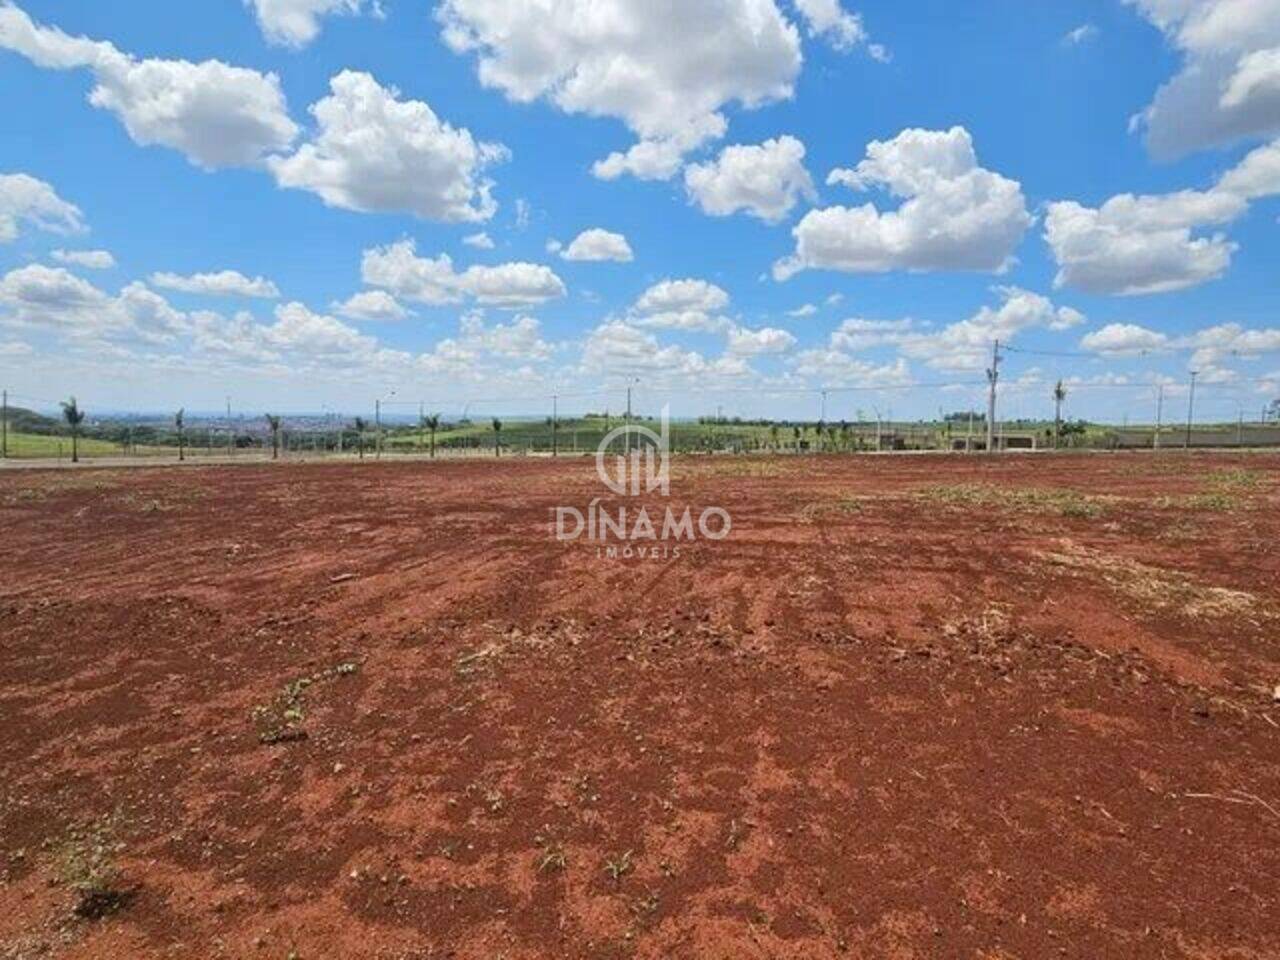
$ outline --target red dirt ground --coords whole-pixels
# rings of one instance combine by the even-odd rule
[[[0,650],[0,957],[131,958],[988,958],[1278,958],[1280,949],[1280,549],[1280,456],[1158,456],[681,459],[675,465],[673,504],[726,507],[735,522],[728,540],[685,545],[678,560],[609,560],[551,536],[551,510],[605,494],[587,460],[16,472],[0,474]],[[101,920],[76,916],[88,861],[126,901]]]

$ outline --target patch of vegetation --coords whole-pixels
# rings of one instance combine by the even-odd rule
[[[1263,474],[1259,472],[1240,468],[1233,468],[1213,471],[1207,476],[1207,483],[1212,488],[1231,490],[1249,490],[1256,489],[1261,483],[1263,479]]]
[[[1049,563],[1073,571],[1097,574],[1112,589],[1142,606],[1160,612],[1176,613],[1192,619],[1205,617],[1224,618],[1268,613],[1261,600],[1252,593],[1197,583],[1185,574],[1158,568],[1132,560],[1069,544],[1065,550],[1040,555]]]
[[[799,515],[800,521],[804,523],[812,523],[823,517],[829,516],[854,515],[862,512],[865,502],[871,498],[845,496],[832,500],[821,500],[809,502],[800,508]]]
[[[1056,513],[1060,516],[1079,519],[1096,519],[1105,515],[1117,503],[1117,498],[1105,496],[1084,494],[1077,491],[1046,488],[1008,488],[985,484],[935,485],[916,491],[915,497],[928,503],[957,507],[1000,509],[1037,514]]]
[[[566,869],[568,861],[566,853],[560,844],[542,837],[534,838],[540,848],[540,852],[537,862],[537,869],[539,873],[560,872]]]
[[[1192,511],[1227,512],[1236,508],[1240,502],[1238,498],[1228,493],[1217,492],[1176,496],[1164,496],[1157,498],[1154,502],[1157,507],[1163,509],[1176,509]]]
[[[633,870],[633,851],[628,850],[620,855],[616,855],[606,860],[605,871],[613,881],[615,885],[619,885],[622,878]]]
[[[91,824],[85,829],[72,830],[63,846],[60,859],[60,875],[76,894],[74,912],[77,916],[91,920],[101,919],[125,907],[133,894],[122,885],[120,871],[114,860],[115,855],[123,846],[115,840],[115,821],[109,817]]]
[[[359,664],[349,661],[310,676],[297,679],[287,684],[279,695],[268,704],[255,707],[252,716],[259,729],[259,742],[270,745],[307,739],[308,734],[301,725],[305,719],[304,702],[306,692],[314,685],[354,674],[359,671]]]

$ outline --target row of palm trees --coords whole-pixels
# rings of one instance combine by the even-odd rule
[[[78,441],[86,414],[74,396],[61,404],[64,421],[69,426],[72,445],[72,463],[78,463]],[[280,415],[264,414],[272,439],[272,460],[279,458],[282,421]],[[439,414],[421,417],[420,427],[430,432],[430,454],[434,459],[436,452],[436,435],[442,421]],[[185,461],[185,408],[180,408],[174,415],[174,422],[178,443],[179,461]],[[354,422],[360,459],[365,457],[365,439],[369,426],[365,418],[355,417]],[[502,428],[502,422],[494,417],[493,424],[495,435],[495,454],[499,453],[498,436]]]

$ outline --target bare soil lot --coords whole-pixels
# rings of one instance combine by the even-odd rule
[[[606,494],[587,460],[25,471],[0,474],[0,957],[7,958],[704,958],[1272,958],[1280,948],[1280,456],[1158,456],[677,459],[672,505],[723,506],[734,518],[729,539],[683,546],[679,559],[601,560],[592,545],[554,540],[551,510]]]

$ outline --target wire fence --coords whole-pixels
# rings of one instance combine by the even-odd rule
[[[611,429],[626,423],[653,423],[664,408],[671,407],[670,444],[675,452],[871,452],[941,450],[961,451],[1039,449],[1246,448],[1280,446],[1280,377],[1177,383],[1168,379],[1061,381],[1025,372],[1003,374],[996,386],[996,417],[987,425],[992,386],[988,379],[841,385],[722,386],[694,388],[635,380],[609,389],[524,395],[410,397],[394,394],[362,404],[325,405],[319,413],[268,414],[237,412],[230,403],[217,412],[164,413],[95,408],[89,399],[77,402],[86,418],[74,432],[64,415],[63,401],[5,391],[0,412],[0,456],[9,459],[155,459],[472,457],[592,454]]]

